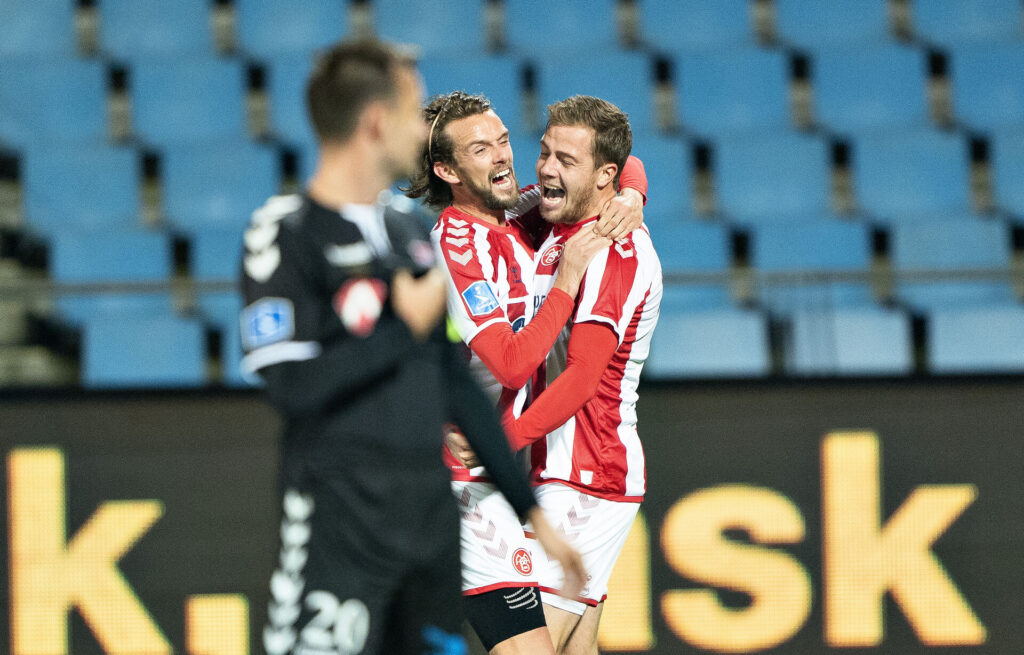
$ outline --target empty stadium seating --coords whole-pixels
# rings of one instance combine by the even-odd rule
[[[953,51],[951,58],[951,76],[954,112],[957,118],[968,126],[977,129],[989,129],[1013,125],[1024,126],[1024,47],[1024,40],[1003,44],[990,44],[966,46]]]
[[[615,18],[616,0],[591,0],[585,3],[553,2],[546,0],[506,0],[504,4],[506,20],[506,39],[510,48],[519,53],[531,55],[545,54],[558,55],[582,51],[594,52],[595,47],[603,52],[613,52],[618,40]]]
[[[107,68],[101,61],[43,57],[19,57],[4,57],[0,68],[0,139],[22,147],[56,141],[67,141],[100,143],[107,137]]]
[[[523,129],[522,114],[522,65],[518,59],[510,56],[478,56],[466,55],[454,60],[447,56],[428,56],[423,57],[420,66],[428,96],[460,90],[470,93],[481,93],[489,98],[496,112],[511,131]]]
[[[664,273],[679,272],[726,273],[731,265],[731,258],[728,231],[723,224],[694,220],[685,220],[675,216],[658,217],[647,211],[645,215],[645,224],[649,226],[652,240],[657,250]]]
[[[912,130],[904,130],[860,136],[852,142],[852,161],[854,189],[859,206],[870,215],[888,221],[910,220],[923,215],[949,213],[961,214],[970,210],[969,188],[968,153],[966,139],[961,135],[924,129]]]
[[[912,5],[912,16],[915,35],[923,40],[945,46],[969,43],[1003,41],[1024,38],[1022,26],[1022,6],[1019,0],[971,0],[967,2],[960,0],[916,0]]]
[[[800,310],[788,315],[788,342],[786,368],[788,372],[799,375],[904,375],[913,372],[912,344],[909,319],[899,311],[869,306],[847,306],[825,310]]]
[[[172,269],[172,245],[169,235],[153,231],[131,230],[77,230],[67,229],[53,235],[50,252],[49,271],[53,281],[61,283],[95,284],[137,282],[169,285]],[[70,291],[57,297],[56,308],[59,318],[73,325],[80,325],[93,318],[108,316],[158,316],[170,314],[173,308],[172,294],[167,287],[140,292],[132,290],[114,291],[99,288],[94,290]]]
[[[737,46],[743,47],[754,44],[750,0],[644,0],[639,3],[644,41],[656,50],[674,53],[708,51],[724,51]]]
[[[912,307],[919,310],[941,307],[961,307],[998,302],[1012,302],[1013,296],[1009,279],[1010,253],[1010,230],[1003,221],[968,216],[896,223],[892,228],[892,260],[896,281],[895,290],[898,298]],[[901,277],[901,273],[912,271],[953,272],[958,270],[991,270],[994,276],[975,280],[926,279],[922,280]]]
[[[677,103],[684,129],[703,135],[719,137],[723,135],[755,131],[784,130],[790,126],[788,82],[789,78],[789,60],[783,53],[764,49],[745,48],[721,51],[681,55],[676,59],[675,84]]]
[[[655,215],[665,215],[671,213],[682,216],[690,216],[694,215],[693,188],[693,157],[691,144],[681,139],[665,137],[640,135],[634,134],[631,153],[643,162],[648,182],[648,201],[645,211]]]
[[[450,49],[453,39],[457,39],[460,57],[483,53],[485,49],[484,3],[479,0],[419,0],[415,3],[404,0],[374,0],[372,7],[376,33],[382,38],[401,43],[415,43],[424,56],[435,54],[443,54]],[[548,7],[543,14],[535,15],[538,21],[551,11]]]
[[[770,364],[767,323],[764,316],[758,312],[730,307],[699,309],[683,307],[676,310],[671,303],[663,303],[660,319],[653,336],[650,355],[642,371],[646,379],[713,377],[760,377],[769,374]]]
[[[137,224],[140,207],[141,166],[139,156],[134,149],[102,145],[36,144],[22,157],[23,214],[29,227],[44,236],[60,232],[70,227],[97,226],[129,227]]]
[[[188,232],[199,232],[207,228],[232,227],[238,232],[247,224],[251,213],[268,197],[278,193],[280,186],[280,167],[278,154],[275,150],[243,142],[231,141],[224,143],[180,143],[163,149],[163,202],[165,218],[176,227]]]
[[[201,320],[209,327],[217,331],[220,336],[220,360],[221,368],[219,382],[227,386],[238,387],[249,386],[256,381],[243,376],[240,365],[242,356],[241,334],[239,318],[242,307],[242,298],[238,292],[214,292],[201,292],[198,301],[198,307]]]
[[[233,138],[242,139],[247,137],[245,102],[246,75],[242,63],[236,60],[185,58],[139,60],[133,65],[130,78],[135,133],[148,144],[165,145],[183,141],[204,141]]]
[[[4,0],[0,5],[0,25],[3,25],[4,34],[0,42],[0,57],[19,56],[58,56],[67,57],[75,54],[77,48],[74,27],[74,2],[40,2],[36,0]]]
[[[101,49],[108,55],[118,60],[131,61],[139,58],[213,55],[214,48],[210,9],[212,4],[207,0],[176,0],[169,2],[162,0],[102,0],[98,2],[100,25],[99,29]]]
[[[643,53],[610,51],[597,58],[588,50],[555,57],[546,57],[537,61],[538,79],[538,92],[541,108],[541,126],[547,116],[544,109],[547,105],[577,94],[597,96],[613,103],[628,115],[634,134],[652,131],[654,122],[654,64],[650,57]]]
[[[307,56],[313,51],[330,44],[342,37],[348,31],[348,18],[345,3],[340,0],[304,0],[301,11],[296,11],[295,4],[290,0],[235,0],[237,23],[236,32],[240,48],[246,53],[261,59],[273,58],[286,53],[300,53]]]
[[[926,56],[923,51],[902,45],[882,44],[872,47],[824,48],[815,53],[811,62],[816,120],[827,128],[843,133],[853,133],[898,127],[921,127],[929,124],[929,112],[926,88]]]
[[[991,165],[995,202],[998,207],[1018,217],[1024,217],[1024,186],[1021,182],[1024,178],[1024,128],[994,132],[990,141],[992,154]]]
[[[745,223],[802,218],[827,212],[829,205],[829,155],[825,142],[818,138],[797,133],[769,132],[764,135],[721,140],[715,147],[714,158],[718,198],[721,210],[728,219]]]
[[[889,21],[887,0],[829,0],[825,2],[818,0],[775,0],[776,22],[777,35],[783,42],[812,50],[833,47],[843,44],[860,44],[872,47],[891,39],[891,29]]]
[[[961,308],[953,307],[933,310],[929,315],[929,334],[927,354],[929,367],[932,372],[946,374],[1019,372],[1024,369],[1024,308],[1017,304],[996,304],[988,306]]]
[[[85,322],[83,333],[81,383],[90,388],[171,387],[196,387],[205,383],[206,373],[205,334],[200,321],[167,315],[139,317],[105,317],[91,318]]]

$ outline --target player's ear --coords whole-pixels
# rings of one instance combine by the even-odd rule
[[[618,166],[614,163],[609,162],[598,167],[597,172],[597,189],[602,190],[608,186],[613,184],[618,173]]]
[[[451,184],[457,184],[461,183],[461,180],[454,168],[450,165],[443,162],[435,161],[433,164],[433,170],[436,176],[445,182]]]
[[[360,129],[366,130],[368,134],[376,140],[382,139],[389,129],[388,121],[389,117],[388,113],[389,109],[385,102],[380,101],[376,101],[368,104],[363,111],[358,121]]]

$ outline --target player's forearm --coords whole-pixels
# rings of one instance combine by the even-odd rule
[[[619,182],[620,190],[632,189],[638,192],[643,198],[644,205],[646,204],[648,187],[648,183],[643,162],[637,157],[630,155],[627,159],[620,174]]]
[[[259,372],[265,381],[268,395],[273,403],[289,416],[305,416],[317,413],[340,399],[358,392],[401,367],[413,355],[414,341],[407,327],[397,320],[379,322],[372,334],[365,338],[348,337],[323,345],[319,355],[309,360],[284,362],[269,366]]]
[[[506,388],[517,389],[526,384],[545,358],[571,315],[574,305],[574,299],[560,289],[550,293],[531,322],[519,332],[513,332],[509,323],[497,323],[486,328],[470,342],[470,348],[474,351],[500,384]]]
[[[450,349],[446,362],[450,419],[457,424],[468,440],[480,463],[487,469],[488,475],[509,502],[520,518],[524,518],[536,504],[536,500],[525,476],[516,464],[492,403],[480,387],[471,377],[454,349]]]
[[[570,342],[566,368],[555,380],[519,418],[505,426],[513,449],[518,450],[543,437],[564,423],[578,411],[595,395],[602,376],[617,347],[617,339],[613,331],[606,326],[589,323],[575,325]]]

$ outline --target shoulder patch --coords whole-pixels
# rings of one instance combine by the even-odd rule
[[[470,312],[474,316],[482,316],[491,313],[499,307],[497,299],[490,285],[485,280],[478,280],[465,289],[461,294]]]
[[[294,334],[294,310],[292,302],[285,298],[268,297],[260,300],[244,308],[241,315],[241,325],[243,345],[249,350],[290,339]]]

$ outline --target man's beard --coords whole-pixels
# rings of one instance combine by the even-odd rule
[[[519,198],[519,187],[514,171],[510,169],[509,177],[511,184],[509,196],[506,198],[502,198],[495,194],[490,183],[490,176],[486,185],[480,186],[471,178],[467,176],[462,177],[466,180],[467,185],[474,196],[478,198],[483,206],[490,210],[508,210],[514,208],[518,202]]]
[[[547,222],[561,224],[573,224],[589,217],[585,215],[592,202],[595,192],[594,186],[589,186],[576,193],[575,198],[571,199],[567,191],[566,199],[563,209],[557,218],[550,218],[544,215],[542,210],[541,215]]]

